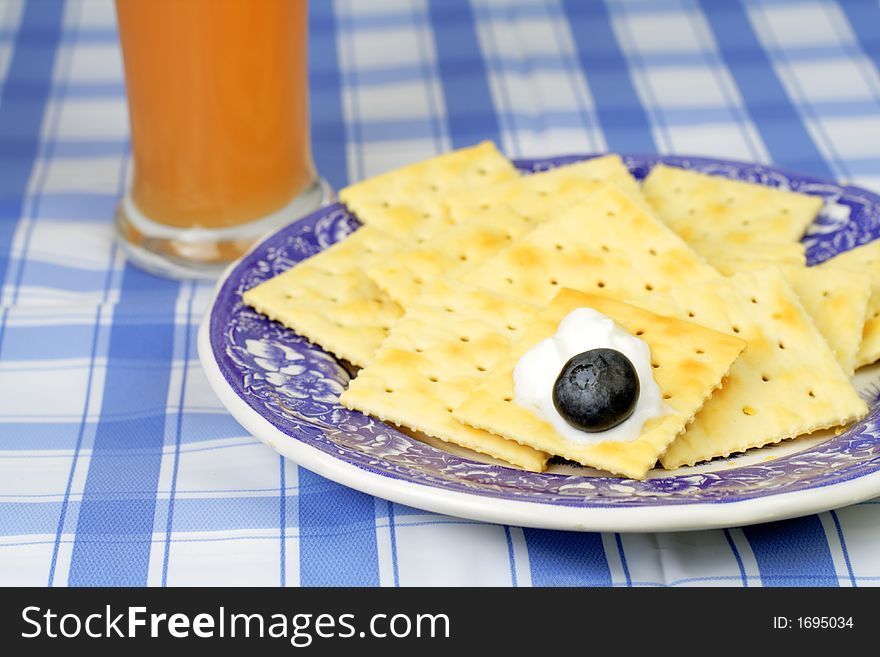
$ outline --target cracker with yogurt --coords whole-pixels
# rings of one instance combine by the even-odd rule
[[[647,292],[652,293],[721,276],[691,249],[688,245],[660,221],[621,192],[606,185],[590,196],[589,202],[573,206],[531,231],[479,266],[467,271],[468,280],[497,293],[529,303],[544,304],[554,297],[562,286],[621,299],[631,298]]]
[[[709,282],[678,288],[667,293],[642,297],[637,303],[654,312],[690,321],[746,340],[749,346],[730,369],[723,387],[715,392],[685,431],[670,446],[661,460],[664,467],[670,469],[774,443],[818,430],[845,425],[867,414],[867,405],[859,396],[778,267],[771,267]]]
[[[880,359],[880,240],[875,240],[840,254],[822,263],[818,268],[824,271],[837,268],[849,272],[867,274],[871,280],[871,293],[868,302],[861,343],[856,356],[855,365],[859,367],[871,364]]]
[[[512,343],[521,335],[534,316],[536,308],[528,304],[514,302],[477,288],[446,280],[438,280],[427,286],[425,290],[407,309],[369,365],[360,371],[339,399],[343,405],[395,424],[502,460],[527,470],[542,472],[548,459],[548,454],[491,433],[463,425],[452,418],[452,409],[463,401],[489,369],[508,352]]]
[[[243,294],[244,302],[260,312],[296,331],[335,355],[359,366],[367,365],[392,326],[402,314],[402,309],[366,275],[365,268],[387,260],[406,243],[414,244],[450,226],[443,200],[450,193],[493,184],[520,177],[513,165],[500,154],[490,141],[466,148],[389,172],[343,189],[339,196],[365,225],[349,237]]]
[[[733,180],[658,163],[644,180],[642,188],[648,202],[660,218],[689,243],[709,241],[737,244],[756,242],[794,242],[798,240],[823,206],[822,198],[755,183]]]
[[[645,204],[637,183],[618,155],[609,155],[563,166],[487,187],[451,195],[446,201],[449,217],[455,225],[422,244],[403,247],[391,257],[369,268],[367,273],[381,289],[404,307],[417,295],[424,284],[441,276],[462,277],[469,268],[484,261],[538,225],[551,219],[568,207],[584,201],[601,185],[614,185],[635,202]]]
[[[613,473],[636,479],[642,478],[718,386],[733,363],[746,346],[745,341],[686,321],[662,316],[610,298],[563,288],[498,365],[453,412],[453,417],[467,425],[484,429],[531,447]],[[582,439],[575,439],[530,409],[519,405],[514,382],[514,370],[522,357],[542,341],[554,335],[563,319],[576,309],[591,308],[613,320],[620,328],[647,345],[643,352],[646,362],[634,361],[643,389],[647,389],[650,381],[656,381],[661,414],[647,420],[635,439],[626,441],[603,439],[609,433],[582,434]]]

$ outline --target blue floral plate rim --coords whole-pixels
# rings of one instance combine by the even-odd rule
[[[880,411],[875,407],[869,417],[837,436],[810,442],[799,452],[789,440],[782,452],[766,461],[744,458],[715,462],[709,467],[682,469],[640,481],[575,473],[529,473],[466,457],[423,443],[371,418],[342,407],[335,401],[349,377],[348,370],[318,347],[242,305],[241,292],[343,238],[358,226],[356,219],[339,204],[332,204],[271,234],[224,272],[199,332],[199,354],[209,381],[226,407],[249,432],[291,460],[330,479],[374,495],[419,508],[486,521],[547,528],[604,531],[660,531],[735,526],[827,510],[880,495]],[[880,197],[870,191],[761,164],[687,156],[624,155],[624,162],[639,179],[657,162],[824,196],[826,208],[804,238],[811,264],[880,236]],[[529,173],[597,155],[571,155],[515,161],[518,167]],[[880,390],[874,382],[863,392],[875,403]]]

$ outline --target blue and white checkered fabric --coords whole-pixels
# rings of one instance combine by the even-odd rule
[[[435,515],[357,493],[298,468],[248,436],[218,403],[198,364],[193,338],[210,293],[209,286],[158,280],[129,266],[113,243],[112,217],[126,177],[129,144],[124,89],[112,4],[107,0],[3,0],[0,8],[0,583],[44,585],[697,585],[870,585],[880,581],[880,501],[806,518],[740,529],[673,534],[579,534],[494,526]],[[488,137],[512,156],[611,151],[703,154],[774,163],[880,189],[880,4],[875,0],[740,0],[633,0],[607,3],[572,0],[398,0],[379,2],[312,0],[310,35],[314,150],[318,167],[336,186]]]

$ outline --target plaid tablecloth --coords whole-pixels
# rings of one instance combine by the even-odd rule
[[[807,518],[739,529],[670,534],[580,534],[495,526],[435,515],[357,493],[299,468],[250,437],[222,408],[200,370],[194,340],[211,286],[157,279],[128,265],[113,241],[112,214],[125,182],[129,144],[123,80],[112,4],[106,0],[1,0],[0,10],[0,583],[44,585],[698,585],[869,585],[880,581],[880,501]],[[313,0],[310,21],[311,89],[315,159],[322,173],[336,186],[488,137],[511,156],[610,151],[702,154],[768,162],[880,189],[880,4],[875,0],[806,1],[629,0],[625,2],[566,0],[396,0],[377,2]]]

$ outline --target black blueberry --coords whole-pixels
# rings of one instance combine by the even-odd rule
[[[555,408],[568,423],[579,430],[592,433],[604,431],[619,425],[631,416],[636,406],[640,391],[638,375],[631,361],[621,352],[606,347],[583,352],[574,356],[566,362],[554,384],[552,396]]]

